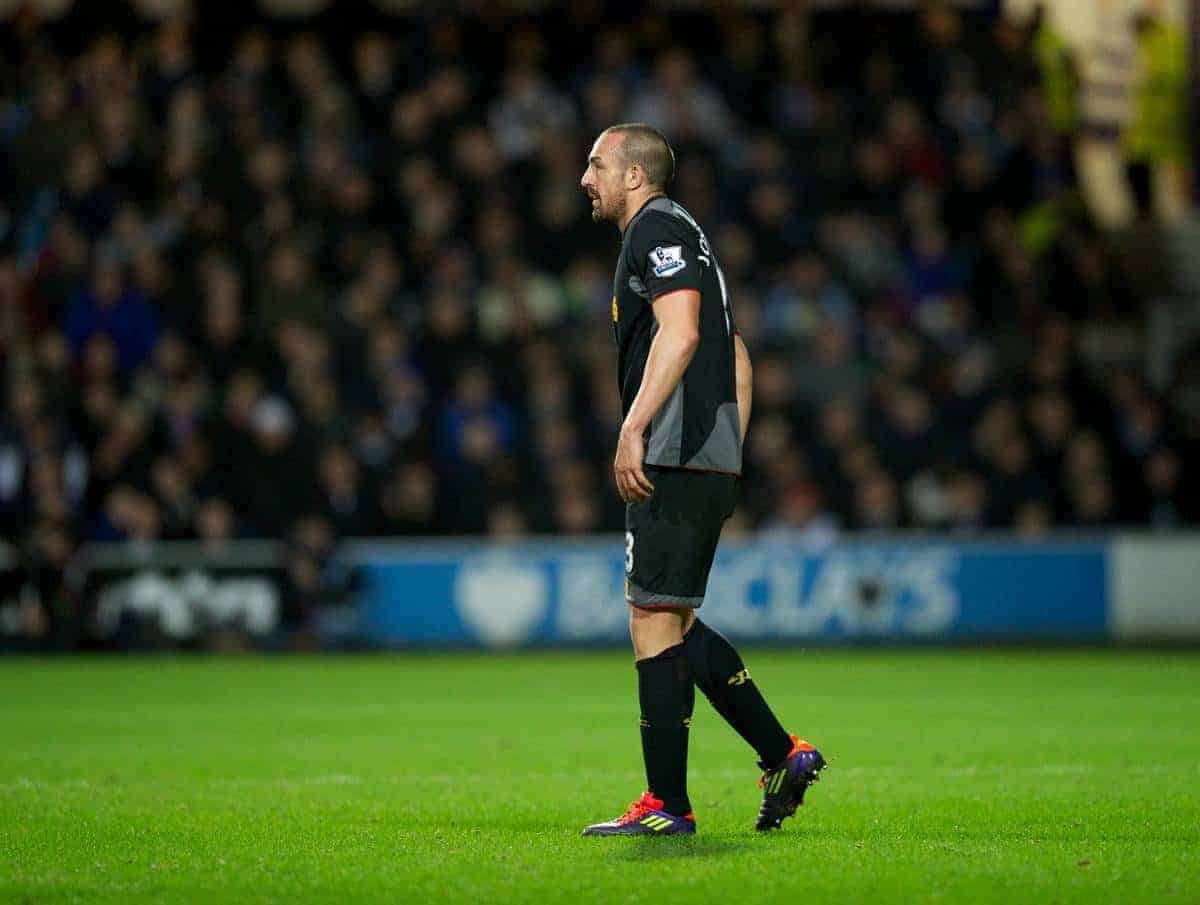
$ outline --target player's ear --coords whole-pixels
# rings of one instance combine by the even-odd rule
[[[627,167],[625,177],[625,183],[627,191],[632,191],[641,187],[644,182],[644,172],[640,166],[635,164]]]

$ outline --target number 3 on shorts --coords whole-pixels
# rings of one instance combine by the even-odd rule
[[[625,568],[626,574],[631,574],[633,569],[634,555],[633,551],[634,543],[634,534],[628,530],[625,534]]]

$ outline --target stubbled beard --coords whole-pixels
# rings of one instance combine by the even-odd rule
[[[593,207],[592,212],[592,218],[594,222],[599,223],[606,222],[619,223],[625,211],[626,203],[626,199],[622,197],[607,206],[602,199],[598,206]]]

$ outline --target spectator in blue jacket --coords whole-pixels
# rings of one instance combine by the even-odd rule
[[[97,333],[107,335],[116,346],[120,371],[126,378],[151,357],[159,333],[159,322],[154,308],[142,295],[128,285],[121,267],[116,261],[100,258],[93,269],[90,282],[78,292],[68,308],[64,325],[74,356],[78,360],[88,340]]]

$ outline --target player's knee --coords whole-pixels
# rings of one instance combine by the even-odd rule
[[[683,642],[684,620],[682,612],[671,608],[661,609],[649,609],[630,605],[630,633],[636,655],[640,659],[656,656],[663,651]]]

